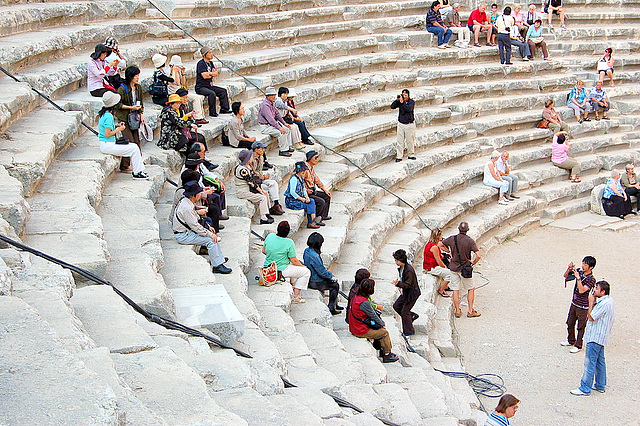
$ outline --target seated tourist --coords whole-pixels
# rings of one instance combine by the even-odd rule
[[[558,167],[566,170],[570,170],[570,174],[569,178],[572,183],[578,183],[582,181],[579,179],[580,163],[576,160],[568,156],[567,152],[570,148],[568,141],[569,134],[565,131],[560,131],[554,135],[552,143],[552,155],[551,159],[553,164]]]
[[[552,130],[555,133],[562,131],[567,132],[569,131],[569,127],[567,123],[563,121],[560,115],[554,108],[554,102],[551,98],[545,101],[545,108],[542,113],[542,119],[548,121],[548,128]]]
[[[528,7],[527,14],[526,12],[524,23],[528,32],[529,27],[533,26],[536,20],[541,19],[540,13],[536,12],[536,8],[535,4],[531,3]],[[524,31],[523,36],[527,35]]]
[[[297,125],[300,131],[302,139],[303,144],[310,145],[315,145],[310,139],[310,134],[307,128],[305,122],[299,115],[295,105],[295,100],[296,92],[294,88],[290,88],[287,96],[286,103],[289,109],[293,123]]]
[[[499,189],[499,195],[498,204],[507,205],[509,200],[506,196],[509,189],[509,182],[508,182],[500,177],[495,166],[496,161],[500,158],[500,154],[498,151],[494,150],[491,155],[489,161],[485,164],[483,180],[483,183],[488,186],[494,187]]]
[[[241,199],[245,199],[257,205],[260,216],[260,224],[270,224],[274,222],[273,218],[269,213],[270,200],[269,195],[266,190],[262,188],[261,183],[258,182],[249,163],[252,161],[253,155],[251,151],[247,150],[243,150],[238,153],[239,164],[234,168],[234,179],[236,190],[236,196]]]
[[[202,225],[199,220],[199,215],[196,209],[196,202],[203,196],[203,188],[195,181],[184,183],[184,197],[178,203],[172,215],[172,229],[175,237],[178,243],[186,245],[194,245],[205,246],[208,251],[209,258],[213,273],[230,274],[233,270],[224,265],[226,259],[223,255],[216,235],[212,227]]]
[[[202,124],[207,124],[208,120],[198,120],[194,119],[198,114],[189,108],[190,93],[185,89],[181,88],[174,93],[180,96],[182,101],[177,112],[180,117],[190,125],[189,128],[183,130],[184,135],[188,138],[187,145],[190,149],[193,143],[198,142],[202,144],[207,152],[207,149],[206,139],[203,134],[197,132],[197,127]],[[198,125],[196,127],[192,126],[194,124]]]
[[[228,136],[230,145],[236,148],[241,148],[250,149],[252,144],[256,141],[256,138],[248,135],[245,130],[243,123],[243,117],[245,114],[245,110],[241,103],[242,102],[234,102],[231,106],[231,108],[233,115],[230,122]]]
[[[393,253],[393,257],[398,268],[399,277],[392,282],[399,289],[401,293],[394,303],[393,306],[394,311],[401,317],[403,334],[407,336],[415,334],[415,330],[413,323],[419,316],[411,310],[421,294],[421,292],[415,271],[411,264],[409,263],[406,252],[402,249],[398,249]]]
[[[286,207],[295,210],[304,210],[307,216],[307,228],[317,229],[321,226],[324,226],[321,216],[316,216],[316,208],[315,201],[307,195],[303,174],[308,168],[304,162],[296,162],[294,169],[294,174],[290,179],[284,194]]]
[[[517,175],[511,173],[511,169],[508,163],[509,156],[509,152],[503,151],[499,159],[495,162],[496,169],[501,178],[509,183],[509,189],[506,196],[511,199],[516,199],[521,198],[515,194],[518,189],[518,179]]]
[[[467,25],[470,31],[474,32],[474,46],[481,47],[479,43],[479,36],[481,32],[487,32],[487,37],[486,41],[487,46],[491,46],[492,32],[493,28],[488,19],[486,13],[486,3],[481,3],[476,10],[472,11],[468,20]]]
[[[306,189],[308,196],[314,200],[316,205],[316,215],[320,217],[323,220],[331,220],[331,216],[329,216],[329,212],[331,200],[331,192],[324,185],[321,180],[317,175],[315,171],[315,165],[317,165],[319,161],[319,155],[316,151],[312,150],[306,153],[307,162],[305,163],[308,169],[303,174]]]
[[[186,160],[182,170],[187,169],[191,169],[197,171],[200,175],[199,183],[206,188],[209,187],[214,189],[214,193],[209,197],[216,201],[219,205],[222,213],[219,220],[228,220],[229,216],[225,213],[226,207],[226,188],[222,176],[218,174],[214,171],[217,165],[213,165],[205,158],[206,152],[203,144],[196,142],[190,148],[187,158],[202,160],[196,163],[192,162],[189,166]]]
[[[152,59],[155,69],[153,75],[153,81],[150,89],[150,93],[153,103],[164,106],[168,103],[168,88],[167,83],[174,82],[174,79],[166,74],[165,68],[167,57],[159,53],[153,55]]]
[[[107,91],[102,95],[103,107],[98,114],[99,118],[99,129],[98,136],[100,144],[100,151],[105,154],[109,154],[124,157],[131,157],[130,161],[133,169],[132,175],[134,179],[148,179],[148,175],[145,173],[145,169],[140,149],[137,145],[132,143],[120,144],[116,144],[116,134],[124,130],[126,126],[124,122],[120,121],[116,127],[113,111],[115,106],[120,102],[120,95],[111,91]]]
[[[613,87],[615,86],[613,79],[614,64],[614,60],[612,56],[612,47],[605,48],[605,53],[602,58],[598,61],[597,68],[598,73],[600,82],[604,82],[605,76],[608,76],[610,81],[610,86]]]
[[[229,99],[227,89],[214,85],[213,79],[219,75],[219,73],[212,61],[214,57],[213,51],[210,47],[204,46],[199,50],[203,58],[196,64],[196,77],[195,90],[196,94],[201,95],[207,98],[210,117],[218,117],[216,110],[216,96],[220,102],[220,114],[232,113],[229,109]]]
[[[548,4],[546,12],[547,12],[548,22],[549,28],[553,28],[552,19],[554,14],[558,15],[560,18],[562,28],[566,28],[564,23],[565,17],[563,6],[563,0],[548,0]]]
[[[627,164],[625,168],[626,173],[622,175],[621,180],[621,184],[623,185],[625,192],[628,196],[636,196],[637,198],[636,211],[640,211],[640,182],[637,177],[634,171],[634,164]]]
[[[569,94],[567,104],[574,112],[578,123],[582,123],[584,121],[591,121],[588,117],[588,115],[591,110],[591,104],[586,91],[584,88],[584,81],[578,80],[575,87],[571,91]]]
[[[439,228],[434,228],[431,233],[429,240],[424,248],[423,257],[423,268],[424,272],[437,277],[440,279],[440,284],[438,290],[438,294],[442,297],[450,297],[445,291],[448,287],[451,277],[450,271],[444,262],[442,255],[442,250],[449,251],[447,247],[442,244],[443,236],[443,231]]]
[[[532,57],[530,52],[529,45],[521,35],[518,25],[511,26],[510,35],[511,44],[517,46],[520,54],[523,61],[529,61]]]
[[[542,34],[543,29],[541,25],[542,23],[541,19],[537,19],[534,23],[534,25],[529,27],[528,31],[525,38],[526,41],[529,45],[531,55],[533,60],[535,56],[536,49],[539,48],[542,50],[544,60],[550,60],[550,59],[546,43]]]
[[[494,4],[491,5],[490,10],[488,17],[492,27],[492,32],[491,45],[494,46],[496,45],[497,23],[497,18],[499,17],[498,12],[498,5],[494,3]]]
[[[265,98],[259,108],[257,121],[260,126],[261,133],[269,136],[278,138],[279,150],[279,156],[291,157],[293,151],[291,135],[291,125],[285,122],[275,105],[277,93],[274,87],[268,87],[265,91]]]
[[[270,199],[273,204],[269,209],[269,213],[273,215],[281,215],[285,213],[280,203],[279,188],[279,184],[267,174],[263,174],[265,159],[265,150],[266,146],[262,143],[257,141],[251,145],[252,159],[249,165],[255,177],[261,182],[261,186],[268,194]]]
[[[528,27],[525,22],[525,17],[521,12],[521,5],[519,4],[515,4],[512,11],[511,15],[514,19],[515,24],[518,28],[518,30],[522,35],[522,31],[527,31]]]
[[[105,59],[105,64],[110,64],[117,60],[116,72],[113,74],[107,74],[105,77],[110,86],[116,89],[122,84],[124,80],[120,74],[120,72],[126,70],[126,61],[119,49],[118,41],[113,37],[107,37],[103,44],[112,52]]]
[[[602,201],[604,210],[607,216],[612,216],[624,219],[625,216],[631,213],[636,214],[636,212],[633,212],[631,203],[627,194],[624,190],[621,183],[621,177],[620,172],[616,170],[612,170],[610,180],[609,178],[604,189]]]
[[[286,221],[282,221],[278,225],[276,234],[270,233],[264,241],[262,251],[266,255],[264,267],[270,266],[271,262],[276,262],[277,270],[282,273],[282,278],[289,278],[293,289],[293,298],[292,303],[305,303],[305,301],[300,295],[301,291],[307,289],[311,274],[310,270],[297,259],[294,242],[287,237],[290,231],[290,224]]]
[[[352,302],[360,287],[361,282],[365,279],[370,278],[370,272],[365,268],[361,268],[356,271],[354,279],[354,283],[351,287],[349,291],[347,302],[346,315],[345,320],[348,324],[349,320],[349,313],[351,302]],[[384,308],[380,304],[378,310],[382,310]]]
[[[211,219],[211,223],[216,233],[225,228],[218,222],[222,219],[222,215],[225,199],[225,195],[218,182],[209,178],[211,172],[207,171],[207,180],[205,180],[205,175],[199,171],[207,169],[202,167],[203,159],[196,153],[189,153],[181,171],[181,176],[178,184],[182,185],[186,182],[182,180],[182,173],[187,170],[191,170],[197,173],[197,179],[195,179],[203,188],[204,194],[201,200],[202,204],[208,208],[207,216]]]
[[[106,57],[112,52],[103,44],[99,44],[95,47],[95,51],[90,55],[91,59],[87,64],[87,88],[91,95],[95,97],[102,97],[103,94],[108,91],[116,92],[117,88],[110,85],[105,86],[105,78],[108,76],[115,75],[118,67],[119,59],[115,59],[108,63],[105,62]]]
[[[318,232],[314,232],[309,235],[307,242],[308,247],[304,250],[303,258],[305,266],[310,270],[311,274],[309,282],[309,288],[321,291],[329,290],[329,296],[328,305],[331,315],[339,315],[344,308],[337,305],[337,298],[339,291],[339,285],[337,280],[330,271],[325,268],[321,256],[321,249],[324,239]]]
[[[349,317],[348,323],[350,332],[357,337],[369,339],[373,339],[381,349],[382,361],[385,363],[395,362],[399,359],[395,354],[391,352],[392,346],[391,339],[388,332],[384,326],[385,324],[378,313],[373,307],[369,298],[374,294],[375,288],[375,281],[369,278],[361,281],[358,291],[351,302],[350,308],[347,313]]]
[[[190,124],[179,116],[178,112],[182,103],[182,98],[177,94],[173,94],[169,96],[167,104],[162,110],[160,114],[160,136],[156,144],[163,149],[173,149],[185,155],[187,154],[189,147],[189,139],[186,137],[185,130],[194,129],[198,129],[195,123]]]
[[[462,48],[466,48],[470,47],[470,35],[471,33],[469,29],[466,25],[461,24],[459,13],[461,9],[461,5],[458,3],[454,3],[451,12],[443,16],[443,20],[445,27],[448,27],[451,32],[457,36],[457,40],[454,42],[454,46]],[[440,10],[441,14],[442,10]]]
[[[432,2],[431,6],[426,16],[426,27],[427,31],[437,36],[438,47],[443,49],[451,47],[448,42],[453,32],[447,27],[445,25],[439,10],[441,6],[440,2],[437,0]]]
[[[608,120],[607,112],[610,108],[610,104],[606,93],[604,89],[602,89],[603,84],[602,81],[597,81],[595,87],[590,90],[589,96],[591,103],[591,107],[595,114],[595,118],[598,122],[600,120],[599,113],[601,110],[603,115],[601,119]]]
[[[289,127],[291,138],[291,142],[294,148],[299,149],[303,149],[304,145],[302,142],[302,135],[298,126],[293,126],[294,120],[290,109],[294,109],[287,105],[288,89],[284,87],[280,87],[278,90],[278,96],[275,100],[274,105],[286,123],[291,127]]]
[[[185,108],[188,108],[189,101],[193,106],[192,110],[188,112],[191,118],[195,120],[196,124],[207,124],[210,122],[204,118],[204,111],[203,106],[204,96],[189,92],[186,88],[187,84],[186,70],[179,55],[173,55],[170,60],[169,64],[170,68],[170,76],[173,80],[173,82],[168,82],[168,95],[176,93],[182,97]]]

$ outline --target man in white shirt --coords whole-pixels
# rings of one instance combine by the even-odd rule
[[[586,344],[584,371],[579,388],[570,391],[571,394],[578,396],[586,396],[590,395],[592,389],[602,393],[606,391],[606,366],[605,361],[604,348],[608,343],[614,319],[614,302],[610,295],[610,286],[608,282],[604,281],[598,281],[589,296],[589,308],[587,316],[588,320],[584,337],[584,341]]]

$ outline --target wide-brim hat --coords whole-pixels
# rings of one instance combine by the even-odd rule
[[[245,165],[249,162],[253,155],[251,151],[244,149],[238,153],[238,158],[240,162],[241,165]]]
[[[200,185],[198,181],[192,181],[188,182],[183,185],[184,189],[184,191],[183,195],[188,198],[193,196],[203,191],[203,187]]]
[[[105,108],[109,108],[113,107],[119,103],[120,103],[121,99],[121,95],[120,94],[109,91],[108,91],[103,94],[102,99],[103,104]]]
[[[104,40],[106,41],[103,43],[107,48],[115,50],[118,49],[118,44],[117,40],[113,37],[108,37]]]
[[[185,165],[190,166],[198,165],[202,163],[204,159],[200,158],[200,157],[198,153],[191,153],[190,155],[189,153],[185,161]]]
[[[109,49],[103,44],[99,44],[95,46],[95,48],[94,52],[89,56],[93,59],[98,59],[102,53],[104,53],[108,52]]]
[[[289,88],[289,92],[287,96],[290,97],[295,97],[297,94],[294,88]]]
[[[258,148],[266,148],[266,145],[263,143],[259,141],[252,142],[251,149],[254,150]]]
[[[182,100],[181,96],[176,93],[169,95],[168,100],[165,104],[169,104],[177,102],[182,102]]]
[[[166,62],[167,58],[167,57],[159,53],[157,53],[153,55],[152,60],[153,63],[155,68],[158,68],[164,66]]]
[[[277,95],[277,92],[275,88],[270,86],[271,87],[267,87],[265,91],[265,95],[268,96],[273,95]]]
[[[309,161],[316,155],[318,155],[318,152],[314,150],[311,150],[306,153],[306,160]]]
[[[178,55],[173,55],[170,60],[169,65],[171,66],[175,66],[175,65],[179,66],[183,66],[183,64],[180,56]]]

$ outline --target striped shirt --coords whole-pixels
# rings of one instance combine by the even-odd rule
[[[607,346],[614,319],[614,301],[608,294],[599,299],[592,310],[591,316],[595,321],[587,321],[586,329],[584,337],[584,342],[586,343],[593,342],[603,346]]]
[[[497,414],[494,411],[487,419],[484,426],[510,426],[511,424],[509,420],[504,416]]]

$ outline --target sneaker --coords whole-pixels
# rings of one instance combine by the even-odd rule
[[[611,119],[607,116],[602,117],[603,120],[609,120]]]
[[[445,48],[452,48],[452,46],[447,43],[444,44]]]
[[[603,390],[598,389],[594,386],[593,385],[592,390],[594,390],[600,393],[605,393],[605,392],[604,388]]]
[[[569,352],[573,354],[573,353],[577,353],[581,351],[581,348],[576,347],[572,347],[574,348],[571,348]]]
[[[220,112],[220,114],[231,114],[232,112],[231,110],[225,109],[221,109]]]
[[[314,145],[314,142],[311,141],[307,139],[308,140],[303,141],[303,144],[308,145]]]
[[[274,222],[274,218],[267,218],[266,220],[262,219],[260,219],[260,223],[261,225],[268,224],[272,224]]]
[[[214,273],[225,274],[230,274],[232,271],[232,269],[227,267],[223,264],[217,266],[212,268],[212,272]]]
[[[266,160],[263,165],[263,170],[268,170],[274,168],[274,166],[268,162]]]
[[[516,195],[512,194],[510,194],[510,197],[514,199],[519,199],[520,197]]]
[[[216,112],[210,114],[210,116],[214,118],[217,117],[218,117],[218,113],[214,113]]]
[[[574,345],[568,342],[569,341],[565,341],[561,343],[560,342],[561,346],[572,346]]]
[[[508,205],[508,202],[506,200],[502,200],[502,199],[498,201],[498,204],[501,205]]]
[[[564,29],[566,29],[566,25],[563,23],[562,22],[561,27]]]
[[[403,160],[400,158],[396,158],[395,160],[396,164],[397,162],[401,162]]]
[[[399,359],[397,355],[391,352],[388,354],[383,355],[383,363],[392,363],[398,361]]]
[[[527,57],[522,58],[523,61],[529,61],[531,60]]]
[[[287,157],[291,157],[293,155],[290,152],[286,151],[279,151],[279,156]]]
[[[133,179],[146,180],[150,179],[149,178],[149,176],[144,172],[140,172],[138,173],[132,173],[132,175]]]
[[[588,396],[591,394],[587,393],[582,392],[579,388],[570,391],[571,394],[577,396]]]
[[[416,160],[416,157],[414,156],[409,156],[408,159],[411,160]]]
[[[439,49],[446,49],[446,45],[444,44],[437,46]]]
[[[503,65],[513,65],[513,63],[511,62],[507,62]]]

